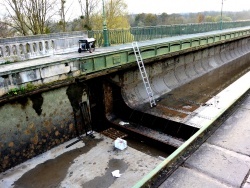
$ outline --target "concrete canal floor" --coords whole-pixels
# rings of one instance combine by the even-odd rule
[[[152,170],[163,160],[162,157],[149,155],[129,147],[123,150],[115,149],[113,140],[98,133],[95,133],[95,138],[83,137],[83,140],[67,148],[65,147],[73,142],[77,139],[74,139],[55,148],[47,152],[25,162],[7,171],[0,174],[0,188],[8,188],[12,187],[17,188],[49,188],[59,187],[66,188],[78,187],[85,188],[106,188],[110,187],[114,188],[131,187],[144,176]],[[119,170],[122,176],[118,178],[112,176],[111,172],[115,170]]]

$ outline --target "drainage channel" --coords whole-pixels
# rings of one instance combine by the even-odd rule
[[[130,138],[136,138],[139,142],[141,141],[148,145],[158,149],[160,151],[164,151],[168,156],[172,153],[194,134],[198,131],[198,128],[186,125],[179,122],[176,122],[139,111],[132,109],[126,105],[121,95],[121,90],[119,86],[112,85],[113,107],[112,114],[107,117],[110,122],[111,129],[103,131],[103,134],[110,137],[114,139],[116,138],[117,131],[121,131]],[[113,130],[108,135],[106,134],[109,130]],[[126,136],[123,137],[126,139]]]

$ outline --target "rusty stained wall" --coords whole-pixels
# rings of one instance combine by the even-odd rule
[[[1,172],[39,154],[48,150],[57,145],[77,136],[77,133],[82,134],[83,132],[83,128],[81,124],[81,117],[79,111],[78,102],[87,98],[83,85],[74,84],[68,87],[64,87],[28,97],[24,97],[10,103],[4,104],[0,106],[0,160],[1,158],[0,167],[0,172]],[[78,133],[75,128],[74,112],[77,120]]]
[[[113,113],[113,93],[111,84],[107,82],[104,82],[103,86],[104,94],[104,101],[105,107],[104,105],[106,117],[109,119],[112,119]]]

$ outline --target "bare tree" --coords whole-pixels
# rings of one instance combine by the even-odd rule
[[[14,28],[23,35],[35,34],[44,34],[48,32],[48,29],[47,24],[53,15],[55,15],[54,5],[56,4],[56,0],[4,0],[6,9],[8,13],[9,23],[10,26]]]
[[[67,29],[67,27],[66,27],[68,22],[69,22],[70,19],[69,10],[71,10],[71,6],[73,5],[74,1],[67,1],[71,3],[68,5],[66,5],[66,0],[60,0],[60,8],[58,8],[59,10],[59,14],[61,18],[60,22],[59,23],[60,26],[62,26],[62,30],[64,33]],[[67,21],[66,19],[67,16]]]
[[[65,33],[66,30],[66,20],[65,16],[66,18],[65,14],[66,16],[65,6],[66,0],[59,0],[61,1],[61,5],[60,14],[61,18],[60,25],[62,25],[62,28]]]
[[[0,20],[0,38],[13,37],[13,33],[14,34],[12,30],[8,27],[7,23]]]
[[[82,13],[81,18],[83,19],[84,17],[84,23],[85,21],[84,28],[89,29],[93,28],[92,27],[91,20],[91,18],[98,6],[99,1],[97,0],[78,0],[81,10],[81,15]]]

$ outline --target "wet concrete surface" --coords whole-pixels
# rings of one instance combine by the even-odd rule
[[[89,188],[99,187],[102,188],[107,187],[114,188],[131,187],[144,176],[156,167],[163,159],[156,154],[154,157],[134,149],[129,146],[123,150],[115,149],[113,140],[98,133],[95,133],[96,138],[93,139],[84,137],[83,140],[67,148],[66,146],[76,141],[76,139],[58,146],[47,152],[0,174],[0,187],[7,188],[20,188],[47,187],[52,188],[56,187],[65,188],[80,188],[84,187]],[[120,170],[121,177],[117,178],[113,177],[111,172],[115,170]]]
[[[59,186],[61,181],[66,177],[68,168],[69,168],[72,163],[74,163],[74,159],[80,155],[84,154],[97,145],[97,143],[101,141],[102,140],[94,139],[89,139],[85,137],[84,137],[82,141],[86,144],[84,147],[75,149],[67,152],[59,156],[54,159],[49,160],[43,163],[38,165],[33,169],[24,174],[23,176],[14,183],[14,188],[28,188],[28,187],[32,188],[32,187],[36,188],[53,187],[57,187]]]
[[[117,178],[110,175],[114,170],[120,169],[119,170],[121,174],[125,172],[126,169],[127,171],[128,166],[123,160],[117,159],[111,159],[108,164],[108,168],[107,168],[105,173],[103,176],[99,176],[90,181],[83,184],[82,187],[85,188],[98,188],[102,187],[103,188],[107,188],[111,186],[114,182],[116,179]]]

